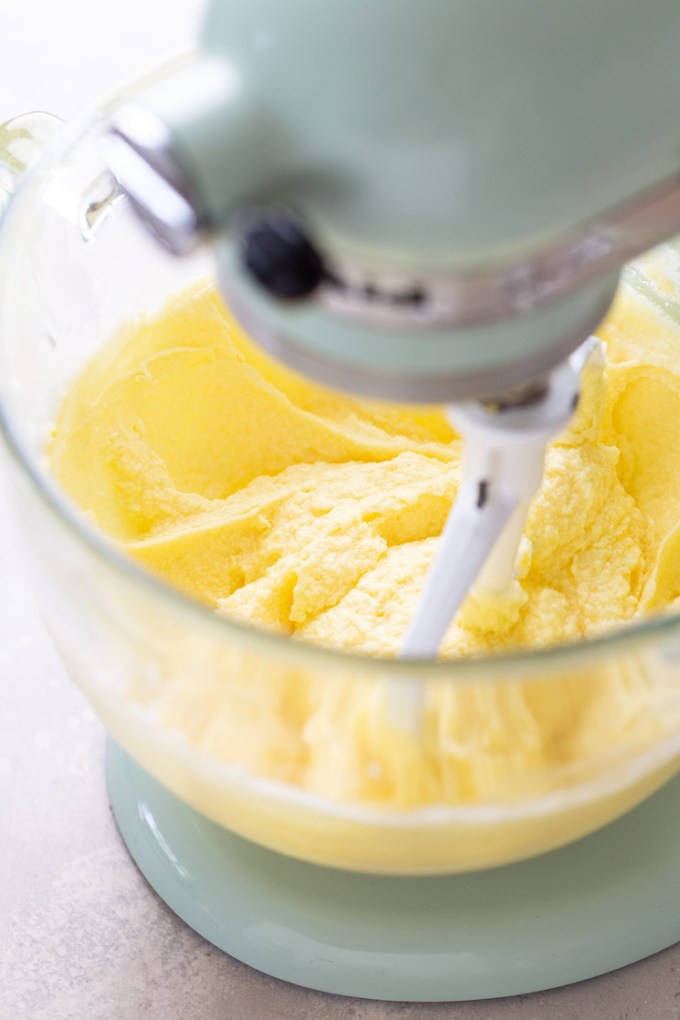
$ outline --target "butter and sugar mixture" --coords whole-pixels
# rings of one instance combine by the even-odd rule
[[[178,297],[157,316],[131,324],[101,350],[71,386],[59,412],[49,452],[53,473],[84,512],[138,562],[219,613],[307,641],[374,655],[395,655],[416,604],[458,486],[462,445],[439,410],[406,408],[355,400],[320,389],[271,361],[243,333],[209,285]],[[441,655],[452,657],[578,640],[672,606],[680,594],[680,330],[631,289],[623,286],[612,314],[599,332],[606,349],[605,364],[588,367],[576,417],[549,449],[544,485],[531,508],[512,591],[490,603],[471,597],[445,637]],[[406,782],[399,760],[403,747],[385,720],[375,689],[314,690],[292,675],[284,708],[269,701],[269,686],[255,675],[241,678],[253,695],[246,702],[224,708],[219,749],[211,723],[210,752],[225,760],[243,760],[254,771],[341,799],[378,800],[390,804],[479,801],[503,789],[504,769],[520,770],[521,762],[570,765],[615,741],[618,726],[650,736],[646,676],[602,670],[576,689],[567,677],[546,689],[474,690],[443,685],[429,703],[424,743]],[[219,690],[197,674],[191,692],[195,714],[204,689],[205,714],[220,715]],[[164,691],[165,717],[179,726],[181,703]]]

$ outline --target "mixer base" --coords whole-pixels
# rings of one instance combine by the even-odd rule
[[[560,986],[608,972],[654,953],[680,940],[680,777],[627,816],[573,845],[522,863],[468,875],[408,878],[361,875],[316,867],[268,851],[226,831],[192,810],[136,765],[116,744],[109,744],[107,785],[119,829],[135,862],[156,892],[187,924],[224,951],[259,970],[299,985],[328,992],[391,1001],[456,1001],[506,996]]]

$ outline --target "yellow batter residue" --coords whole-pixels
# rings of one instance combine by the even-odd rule
[[[301,639],[379,655],[394,656],[415,605],[458,485],[461,447],[440,411],[398,408],[353,400],[321,390],[276,365],[251,344],[210,288],[182,296],[158,317],[134,324],[101,350],[72,386],[59,413],[50,450],[52,471],[77,503],[136,560],[227,617],[238,617]],[[170,677],[154,696],[156,719],[220,762],[243,762],[251,772],[337,799],[389,806],[478,803],[521,791],[522,776],[541,777],[549,790],[551,769],[573,770],[619,746],[650,746],[660,732],[650,677],[631,659],[626,666],[606,664],[544,684],[530,682],[484,687],[433,686],[428,695],[422,738],[418,744],[388,724],[381,684],[335,683],[290,668],[277,687],[256,669],[220,682],[199,668],[190,683]],[[589,368],[577,416],[549,450],[545,482],[528,519],[517,582],[511,595],[494,605],[470,602],[443,642],[444,656],[569,641],[610,629],[644,612],[668,608],[680,594],[680,331],[631,290],[625,288],[599,337],[606,342],[606,366]],[[132,682],[130,698],[143,697]]]

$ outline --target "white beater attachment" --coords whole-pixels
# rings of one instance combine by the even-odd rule
[[[578,404],[581,372],[593,352],[602,348],[598,340],[591,337],[565,362],[552,371],[531,398],[520,403],[490,402],[470,402],[449,407],[447,416],[464,441],[461,485],[440,540],[440,545],[415,614],[408,629],[399,656],[403,659],[435,658],[446,631],[476,581],[478,591],[504,592],[513,580],[518,549],[531,501],[542,483],[547,444],[567,426]],[[420,681],[390,681],[388,713],[392,723],[413,733],[419,730],[422,712],[423,685]]]

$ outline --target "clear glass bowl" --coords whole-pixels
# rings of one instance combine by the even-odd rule
[[[641,801],[677,772],[680,765],[680,620],[671,617],[634,624],[606,637],[554,649],[454,662],[407,664],[325,650],[225,620],[146,573],[89,524],[49,475],[44,448],[57,405],[78,369],[128,318],[163,306],[169,296],[213,272],[208,254],[175,262],[144,235],[102,164],[98,142],[109,111],[137,85],[85,119],[61,131],[12,199],[0,229],[0,422],[9,454],[12,493],[26,542],[26,567],[33,574],[47,624],[68,668],[112,735],[144,768],[201,813],[244,836],[288,855],[342,868],[396,874],[445,873],[498,865],[558,847],[608,822]],[[279,710],[293,684],[341,701],[371,692],[378,707],[387,685],[417,681],[425,685],[426,697],[465,699],[476,708],[530,698],[557,720],[564,696],[588,702],[592,692],[615,682],[625,693],[625,703],[598,719],[599,737],[566,765],[529,754],[512,711],[505,714],[504,730],[490,736],[481,766],[496,777],[488,799],[397,808],[343,799],[295,780],[297,746],[288,751]],[[633,284],[680,322],[680,312],[671,295],[638,269],[631,276]],[[407,775],[420,767],[423,747],[407,738],[395,751],[393,766]],[[330,727],[328,771],[350,767],[342,755],[349,733]]]

